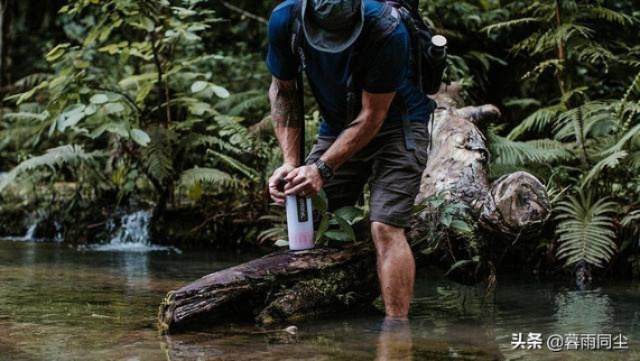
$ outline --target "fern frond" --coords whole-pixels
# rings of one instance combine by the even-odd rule
[[[19,122],[40,122],[45,121],[49,118],[50,114],[48,111],[45,111],[41,113],[22,112],[8,113],[3,114],[2,117],[3,120]]]
[[[612,169],[618,166],[621,160],[625,158],[629,154],[625,151],[618,151],[608,156],[601,160],[595,165],[591,169],[584,178],[582,183],[580,187],[584,189],[587,186],[595,179],[607,168]]]
[[[524,54],[533,53],[538,43],[540,36],[538,33],[534,33],[517,43],[511,47],[510,52],[517,55],[521,53],[526,53]]]
[[[534,68],[523,75],[521,79],[526,79],[531,77],[535,75],[539,75],[549,68],[553,68],[555,73],[562,72],[564,71],[564,63],[559,59],[554,58],[552,59],[548,59],[537,64]]]
[[[541,19],[532,17],[523,18],[517,19],[501,22],[487,26],[480,30],[489,34],[493,31],[504,29],[510,29],[517,26],[533,23],[537,23],[541,21]]]
[[[271,213],[263,216],[258,219],[261,221],[265,221],[270,223],[271,227],[259,233],[258,238],[259,242],[263,244],[266,241],[275,241],[279,239],[287,239],[286,218],[285,211],[283,207],[272,207]]]
[[[594,32],[593,30],[585,26],[574,23],[565,23],[556,28],[551,28],[538,37],[530,36],[522,42],[526,47],[521,50],[529,50],[532,54],[544,54],[549,50],[555,48],[559,42],[566,42],[570,39],[576,37],[581,37],[587,39],[591,37]]]
[[[577,55],[577,59],[582,62],[593,64],[603,64],[605,67],[603,72],[607,73],[609,68],[609,63],[617,59],[617,56],[615,55],[609,50],[599,44],[595,42],[590,42],[587,44],[577,45],[574,50]]]
[[[206,128],[209,131],[217,131],[218,135],[227,140],[230,145],[234,146],[243,151],[248,152],[252,151],[254,137],[242,123],[241,125],[242,118],[234,117],[223,115],[219,115],[215,117],[216,123]]]
[[[490,54],[486,52],[474,51],[468,51],[464,56],[465,58],[479,62],[483,66],[484,71],[488,71],[491,67],[491,63],[493,63],[505,66],[508,64],[504,60]]]
[[[52,74],[46,73],[34,73],[28,75],[24,77],[15,82],[15,86],[28,89],[33,88],[39,84],[47,80],[52,77]]]
[[[637,136],[640,136],[640,124],[638,124],[632,128],[625,133],[613,146],[606,150],[602,152],[602,155],[606,155],[616,153],[622,151],[622,150],[630,140]]]
[[[212,147],[227,153],[238,155],[244,153],[239,149],[231,144],[227,141],[219,137],[211,135],[203,135],[201,136],[197,136],[191,141],[189,145],[194,146],[201,146]]]
[[[521,142],[509,140],[508,138],[502,137],[489,130],[487,133],[490,152],[496,157],[494,162],[498,165],[519,166],[534,163],[539,163],[552,162],[561,159],[566,159],[571,157],[571,153],[567,150],[565,145],[558,141],[547,139],[534,140]]]
[[[632,94],[639,94],[640,92],[640,71],[634,78],[632,82],[625,92],[621,101],[627,101]]]
[[[593,196],[589,194],[585,196],[581,191],[578,198],[570,195],[567,200],[561,202],[557,208],[559,212],[557,219],[561,221],[556,232],[559,236],[560,245],[557,252],[557,258],[565,260],[565,266],[570,266],[579,261],[584,261],[598,267],[603,267],[604,263],[609,261],[618,249],[615,243],[614,220],[610,215],[616,211],[615,203],[604,198],[594,202]]]
[[[591,101],[573,109],[568,110],[560,114],[554,127],[554,138],[560,140],[565,140],[574,137],[584,137],[593,129],[598,129],[606,128],[605,133],[609,133],[618,122],[618,120],[611,101]]]
[[[179,187],[191,187],[197,183],[217,185],[226,188],[236,188],[239,186],[240,182],[228,173],[212,168],[191,168],[183,172],[180,177],[179,182]]]
[[[539,109],[526,118],[508,134],[507,139],[514,140],[526,132],[531,131],[542,132],[545,128],[554,123],[557,117],[562,111],[566,110],[566,107],[562,104],[557,104]]]
[[[520,108],[524,109],[529,107],[536,106],[536,107],[541,105],[540,101],[533,98],[513,98],[505,101],[504,100],[504,105],[507,107],[511,107]]]
[[[216,104],[215,108],[220,110],[229,115],[234,116],[238,116],[244,114],[249,110],[261,107],[267,109],[269,105],[268,96],[266,92],[259,90],[251,90],[244,92],[236,93]]]
[[[640,171],[640,151],[635,151],[637,152],[632,153],[629,158],[629,168],[635,171]]]
[[[42,167],[46,167],[53,169],[68,164],[86,162],[94,159],[99,153],[86,153],[81,145],[65,145],[54,148],[48,149],[44,154],[30,158],[22,162],[5,175],[0,181],[0,191],[22,174]]]
[[[626,215],[621,221],[621,225],[624,227],[630,227],[633,225],[637,225],[640,221],[640,210],[635,210]]]
[[[621,12],[606,8],[598,6],[595,7],[587,6],[581,17],[604,20],[622,26],[631,26],[638,22],[638,20],[632,16],[626,14]]]
[[[255,170],[249,167],[237,160],[229,156],[212,150],[208,150],[207,153],[210,153],[220,160],[224,162],[224,163],[240,172],[252,180],[255,180],[259,178],[259,173]]]
[[[172,131],[162,128],[156,128],[147,132],[151,139],[147,147],[142,148],[140,161],[148,176],[149,176],[161,183],[164,183],[172,179],[175,173],[173,162],[174,144],[177,136]]]

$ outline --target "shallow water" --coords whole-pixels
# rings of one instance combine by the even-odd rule
[[[495,297],[483,300],[482,289],[461,287],[446,281],[432,271],[421,270],[418,277],[410,324],[391,331],[382,331],[379,315],[370,311],[328,317],[311,322],[298,324],[298,334],[290,335],[277,329],[263,330],[248,323],[228,324],[201,331],[167,337],[158,335],[155,326],[158,304],[167,291],[181,286],[203,275],[242,262],[251,256],[215,251],[193,253],[149,252],[103,252],[73,250],[60,244],[0,241],[0,360],[346,360],[629,360],[640,359],[637,341],[640,337],[640,287],[628,284],[596,284],[591,291],[574,291],[569,283],[558,285],[521,281],[500,277]],[[629,338],[629,351],[572,351],[550,352],[543,343],[542,350],[512,350],[512,333],[523,333],[525,340],[529,332],[542,334],[544,339],[551,334],[622,333]]]

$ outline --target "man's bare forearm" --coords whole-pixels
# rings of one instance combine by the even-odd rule
[[[396,93],[373,94],[363,91],[362,102],[362,110],[358,116],[340,135],[334,143],[325,153],[320,159],[324,162],[332,166],[337,169],[360,150],[370,143],[373,138],[377,135],[386,117],[390,105]]]
[[[299,104],[296,92],[296,86],[294,81],[283,81],[273,78],[269,92],[269,97],[271,105],[271,115],[276,136],[283,154],[283,162],[296,166],[300,163],[299,146],[302,123],[304,121],[299,110]]]
[[[380,129],[384,118],[376,119],[380,117],[369,111],[362,111],[354,121],[350,124],[348,128],[344,130],[336,140],[320,159],[326,163],[337,169],[360,150],[370,143],[372,139],[376,136]]]

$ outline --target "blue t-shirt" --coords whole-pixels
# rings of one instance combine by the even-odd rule
[[[421,93],[412,78],[414,72],[410,63],[410,36],[404,24],[400,23],[395,30],[382,41],[379,49],[362,49],[367,58],[360,60],[363,67],[362,78],[362,88],[369,93],[388,93],[396,91],[401,95],[407,107],[411,121],[425,122],[429,114],[426,96]],[[353,65],[353,45],[340,53],[330,53],[317,50],[302,40],[301,46],[305,54],[307,76],[313,93],[319,106],[323,121],[320,127],[320,136],[337,136],[345,127],[347,115],[347,81]],[[291,52],[291,38],[290,19],[296,0],[287,0],[275,8],[270,17],[268,29],[269,46],[266,62],[269,70],[273,76],[281,80],[293,80],[297,74],[299,59]],[[382,7],[382,3],[372,0],[365,0],[365,23],[378,16]],[[401,113],[396,105],[392,104],[387,115],[383,128],[393,122],[402,121]],[[359,104],[354,115],[359,113]]]

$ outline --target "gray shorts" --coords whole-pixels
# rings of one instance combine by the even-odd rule
[[[327,195],[330,211],[342,207],[355,205],[362,194],[365,184],[369,182],[371,194],[370,199],[370,220],[405,228],[410,226],[409,221],[427,159],[427,136],[426,125],[422,123],[412,122],[411,126],[416,145],[415,150],[407,150],[401,121],[397,125],[385,126],[374,138],[369,144],[344,164],[336,171],[333,179],[324,185],[324,190]],[[311,165],[316,159],[320,158],[333,143],[337,137],[319,136],[306,162]]]

